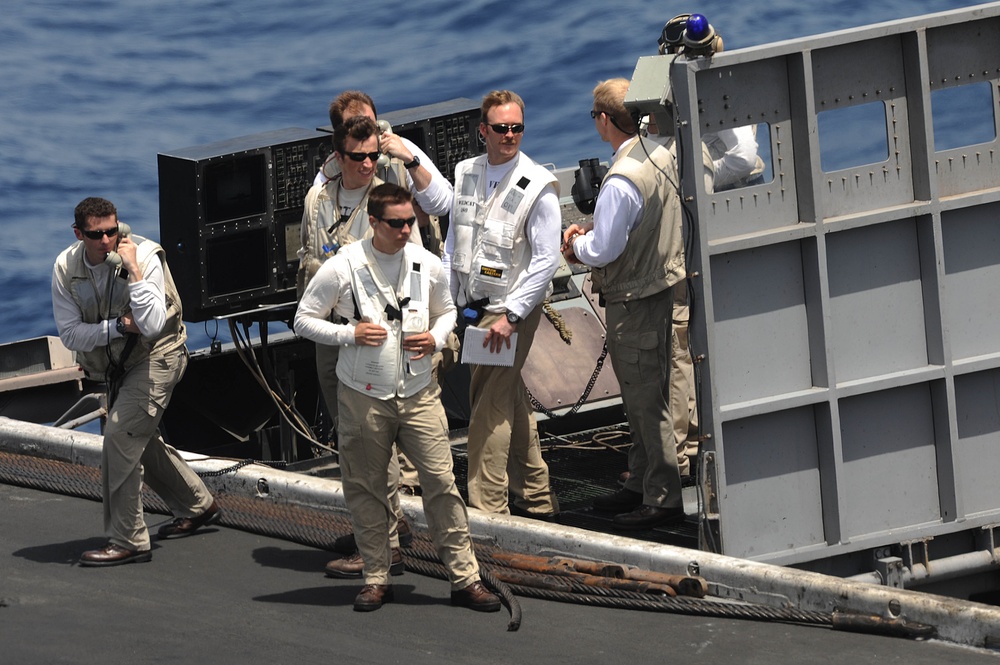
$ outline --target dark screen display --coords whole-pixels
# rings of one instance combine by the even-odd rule
[[[258,153],[207,164],[204,168],[204,190],[205,220],[208,225],[240,218],[263,215],[267,213],[266,194],[266,160],[264,154]]]
[[[270,285],[270,275],[268,253],[268,229],[260,228],[207,239],[205,249],[205,268],[207,297],[218,297],[266,287]]]

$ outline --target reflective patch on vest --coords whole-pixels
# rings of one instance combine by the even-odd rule
[[[504,271],[503,269],[497,267],[484,265],[480,267],[480,274],[481,276],[493,279],[502,279]]]
[[[465,197],[471,197],[475,196],[478,190],[479,174],[469,172],[471,173],[466,173],[461,182],[459,195]]]
[[[512,215],[515,215],[518,208],[524,198],[524,193],[515,189],[508,190],[508,192],[501,206],[502,209]]]

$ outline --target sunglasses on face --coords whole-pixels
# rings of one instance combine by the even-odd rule
[[[519,134],[524,131],[525,125],[521,123],[514,124],[502,123],[496,123],[487,125],[498,134],[506,135],[509,131],[515,134]]]
[[[387,224],[394,229],[401,229],[405,226],[412,227],[416,221],[416,216],[412,216],[404,219],[400,218],[375,218]]]
[[[363,162],[367,159],[371,160],[374,164],[379,158],[382,152],[378,151],[373,152],[348,152],[342,153],[348,158],[355,162]]]
[[[105,230],[81,230],[82,234],[89,239],[94,240],[100,240],[105,236],[112,238],[118,234],[119,229],[117,225],[116,226]]]
[[[590,115],[592,119],[596,119],[597,117],[603,113],[603,112],[595,110],[590,110]]]

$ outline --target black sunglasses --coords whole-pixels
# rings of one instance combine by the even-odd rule
[[[375,218],[387,224],[392,228],[397,229],[402,229],[404,225],[412,227],[412,226],[416,221],[416,216],[412,216],[404,219],[400,218]]]
[[[596,119],[599,114],[600,116],[603,112],[591,109],[593,110],[590,111],[590,115],[592,119]]]
[[[86,237],[92,240],[101,240],[105,235],[109,238],[115,237],[119,231],[117,224],[116,226],[105,230],[81,230],[81,233]]]
[[[498,134],[506,135],[508,131],[518,135],[524,131],[525,125],[520,123],[515,124],[501,123],[488,124],[492,130]]]
[[[379,150],[374,152],[348,152],[342,153],[347,157],[353,161],[358,162],[364,162],[365,158],[369,159],[374,163],[377,161],[382,153]]]

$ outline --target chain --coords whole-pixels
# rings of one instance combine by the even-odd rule
[[[254,464],[269,466],[273,468],[284,468],[287,464],[284,460],[264,461],[255,460],[247,458],[229,467],[215,471],[207,472],[198,472],[197,475],[204,478],[209,477],[216,477],[235,472],[244,467]]]
[[[535,410],[541,412],[551,419],[568,417],[576,413],[586,401],[595,385],[602,369],[608,352],[606,344],[605,344],[597,361],[595,369],[588,383],[581,396],[568,412],[560,415],[555,413],[551,410],[543,405],[526,389],[530,403]]]

